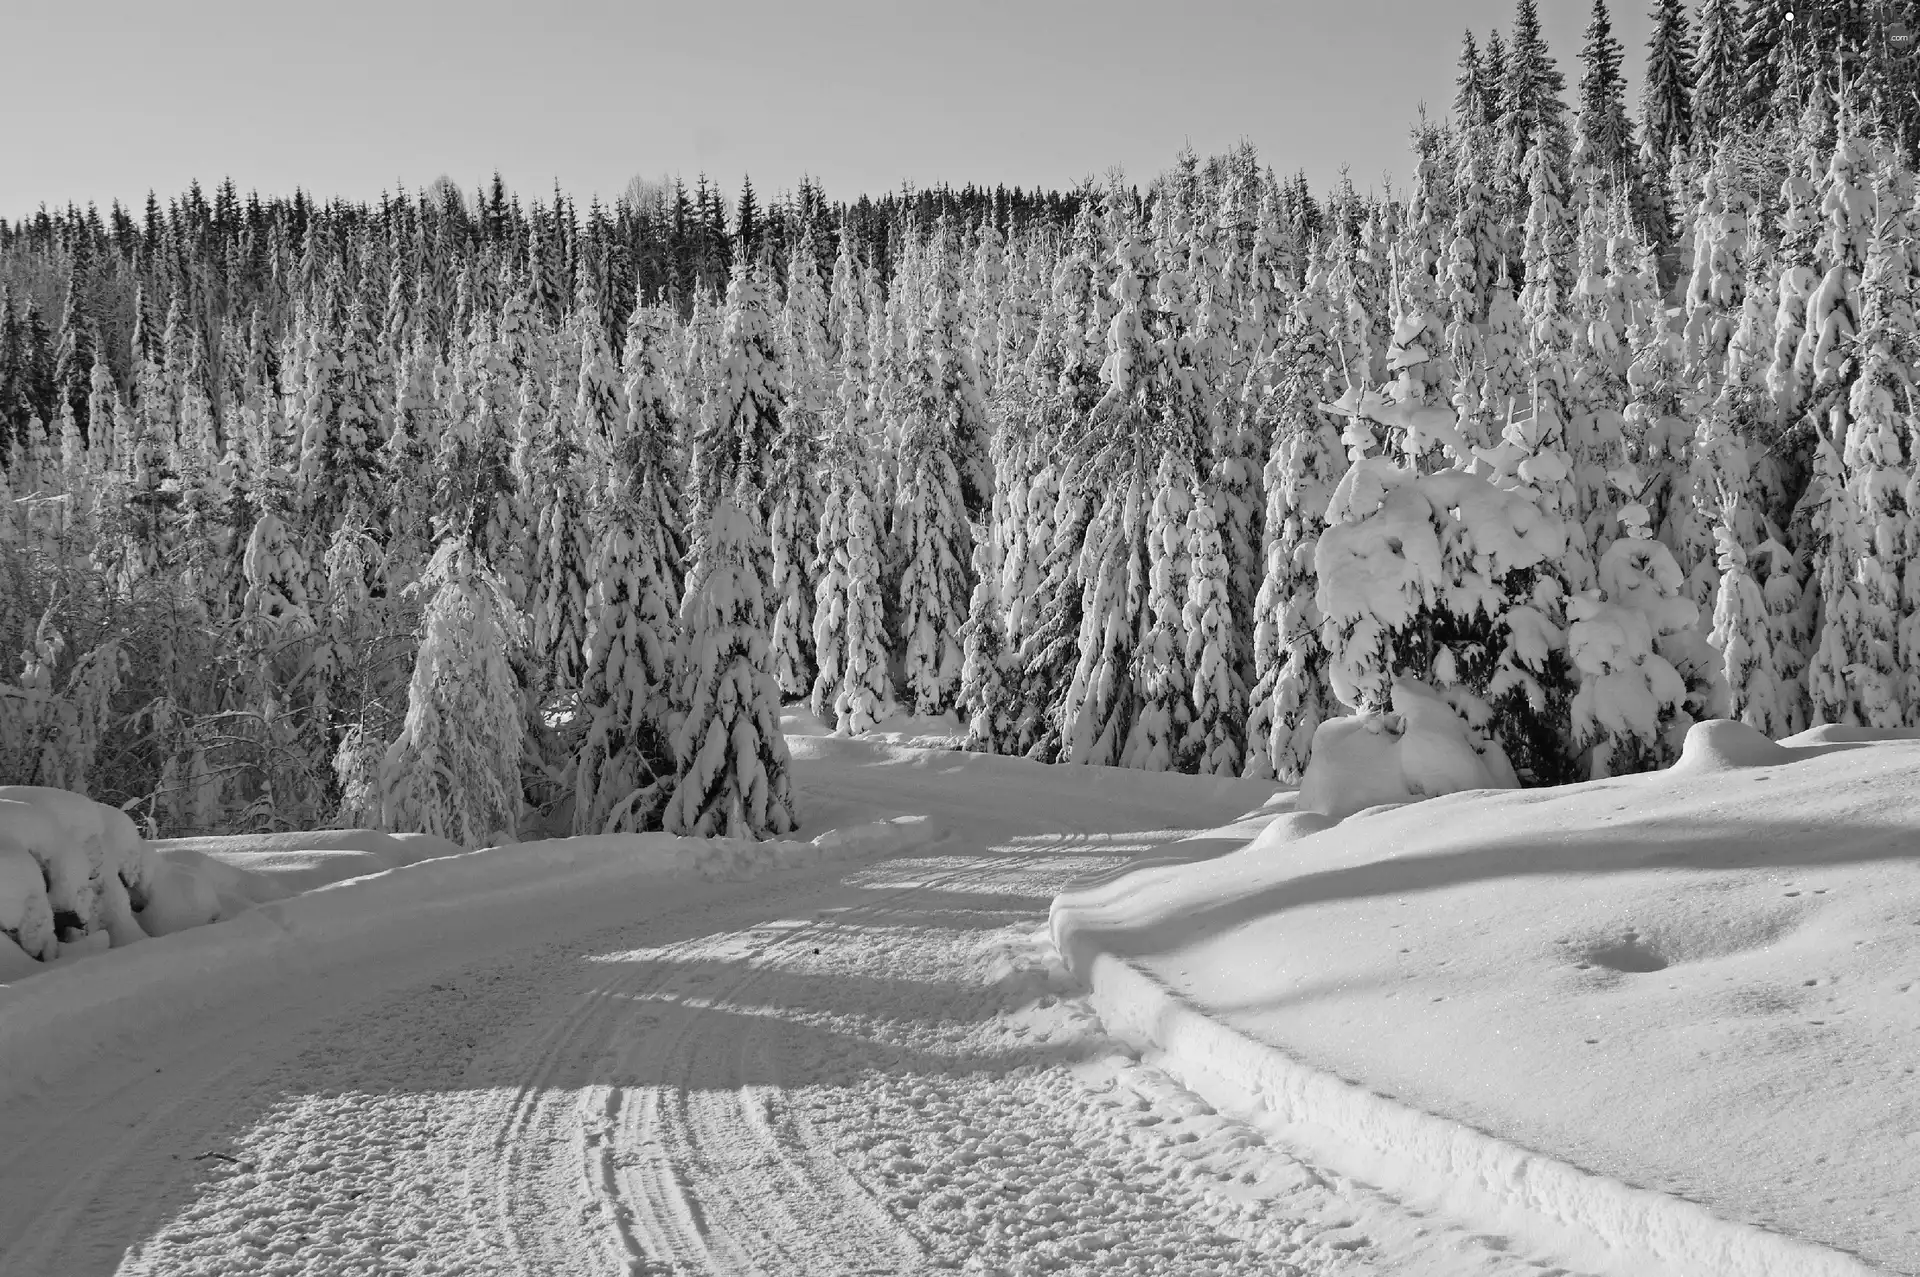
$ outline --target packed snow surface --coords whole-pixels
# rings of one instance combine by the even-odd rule
[[[1136,1273],[1533,1275],[1550,1269],[1524,1241],[1422,1212],[1320,1168],[1202,1099],[1105,1036],[1043,938],[1047,901],[1074,879],[1121,871],[1145,854],[1214,855],[1233,842],[1189,837],[1266,803],[1272,785],[1064,767],[820,736],[791,738],[805,840],[753,843],[613,835],[494,848],[361,875],[126,950],[101,953],[0,990],[0,1262],[0,1273],[88,1274],[818,1272],[1103,1270]]]
[[[1304,1065],[1606,1177],[1700,1203],[1721,1217],[1846,1251],[1893,1272],[1920,1270],[1920,740],[1853,729],[1820,728],[1778,745],[1735,723],[1697,725],[1675,769],[1546,791],[1470,792],[1362,812],[1338,823],[1279,798],[1261,834],[1241,850],[1203,863],[1147,867],[1060,898],[1054,932],[1078,968],[1100,953],[1127,961],[1185,1004]]]

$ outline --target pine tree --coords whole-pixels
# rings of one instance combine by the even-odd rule
[[[903,686],[918,715],[946,713],[956,705],[964,656],[959,640],[971,594],[972,541],[968,518],[988,501],[992,474],[987,468],[984,416],[958,320],[957,290],[943,234],[936,233],[929,309],[925,326],[910,333],[900,401],[906,411],[899,443],[901,487],[895,513],[898,544],[903,561],[897,595]]]
[[[729,279],[711,412],[695,435],[691,479],[698,510],[713,511],[730,489],[722,479],[743,464],[757,501],[764,500],[774,457],[782,441],[785,404],[780,388],[780,364],[763,272],[743,260],[734,267]],[[769,550],[756,550],[757,572],[764,584]],[[760,521],[764,527],[765,511],[760,511]]]
[[[1596,168],[1610,185],[1622,182],[1629,174],[1632,155],[1633,128],[1625,106],[1625,80],[1621,67],[1623,50],[1613,32],[1606,0],[1594,0],[1590,22],[1586,29],[1582,51],[1583,71],[1579,86],[1578,131],[1584,160]]]
[[[1575,747],[1591,751],[1590,772],[1594,778],[1652,770],[1674,761],[1691,720],[1685,708],[1687,688],[1681,674],[1658,648],[1659,638],[1685,630],[1698,620],[1698,611],[1682,592],[1683,577],[1669,550],[1650,535],[1645,507],[1630,502],[1620,512],[1628,533],[1613,542],[1599,563],[1600,588],[1569,601],[1568,655],[1582,677],[1571,706]]]
[[[989,449],[991,430],[987,420],[981,384],[965,322],[956,258],[947,219],[939,219],[928,247],[930,272],[923,287],[927,305],[922,355],[937,386],[931,408],[938,414],[940,430],[948,441],[949,456],[960,477],[967,518],[978,519],[991,501],[992,470]]]
[[[805,697],[814,681],[816,657],[812,616],[815,590],[812,566],[819,515],[820,444],[832,399],[825,322],[827,308],[811,249],[804,237],[788,265],[789,289],[779,333],[785,376],[786,411],[783,416],[779,452],[773,467],[769,523],[771,546],[770,606],[774,609],[772,637],[775,680],[787,698]]]
[[[1482,126],[1491,122],[1490,108],[1485,93],[1485,70],[1471,28],[1465,32],[1457,65],[1456,90],[1452,109],[1457,125],[1462,129]]]
[[[756,565],[758,499],[745,481],[746,457],[721,475],[732,481],[703,528],[696,568],[679,615],[680,646],[675,658],[673,753],[677,776],[662,819],[667,832],[689,836],[780,837],[798,826],[791,785],[789,753],[779,725],[779,694],[771,675],[763,588]]]
[[[1901,665],[1903,631],[1909,628],[1903,585],[1906,550],[1915,540],[1915,512],[1908,504],[1916,464],[1907,451],[1911,426],[1911,367],[1903,356],[1912,331],[1910,236],[1894,236],[1895,220],[1911,203],[1911,184],[1888,181],[1873,202],[1888,211],[1875,224],[1864,280],[1852,279],[1860,298],[1859,366],[1843,413],[1837,406],[1831,416],[1832,440],[1822,437],[1817,477],[1825,495],[1819,549],[1822,625],[1808,679],[1818,717],[1882,728],[1903,726],[1908,718],[1906,674]],[[1829,208],[1855,193],[1841,175],[1844,154],[1854,145],[1843,141],[1828,198]],[[1843,263],[1852,253],[1841,241],[1850,229],[1847,212],[1833,208],[1834,247]],[[1823,304],[1818,294],[1809,314],[1809,335]],[[1900,409],[1902,393],[1909,397],[1906,415]],[[1816,354],[1816,365],[1826,366],[1824,355]]]
[[[909,392],[920,406],[916,426],[907,443],[907,466],[896,515],[899,541],[904,559],[899,586],[899,636],[904,694],[911,697],[914,713],[924,716],[946,713],[956,705],[964,659],[960,636],[971,591],[968,568],[972,547],[964,508],[963,485],[945,444],[929,427],[938,403],[930,372],[923,359],[915,359],[916,376]]]
[[[1483,81],[1482,96],[1487,105],[1488,126],[1498,126],[1507,109],[1508,79],[1508,50],[1500,31],[1496,28],[1489,32],[1483,63]]]
[[[428,833],[470,848],[515,838],[523,809],[520,765],[524,720],[518,687],[509,663],[510,652],[522,639],[520,620],[499,579],[464,540],[444,541],[421,577],[420,588],[429,593],[420,646],[408,690],[407,712],[401,734],[387,749],[380,770],[382,824],[389,830]]]
[[[677,507],[668,478],[677,430],[668,402],[662,369],[666,321],[659,313],[636,307],[628,323],[624,356],[626,417],[612,422],[605,438],[589,435],[607,479],[596,491],[579,705],[587,722],[574,757],[575,788],[573,822],[575,833],[616,832],[657,828],[675,773],[669,705],[680,581]]]
[[[91,421],[88,411],[91,373],[96,357],[94,332],[96,320],[90,309],[88,278],[90,266],[89,238],[76,237],[68,272],[60,323],[55,339],[52,375],[56,400],[68,406],[84,439],[90,437]]]
[[[1500,160],[1501,190],[1508,207],[1517,211],[1525,201],[1526,160],[1537,140],[1544,140],[1556,169],[1564,170],[1570,149],[1563,99],[1565,81],[1552,56],[1542,31],[1535,0],[1517,0],[1511,43],[1505,58],[1505,82],[1498,125],[1501,135]]]
[[[1738,24],[1739,12],[1734,0],[1703,0],[1699,14],[1698,46],[1693,70],[1692,127],[1702,151],[1723,142],[1742,115],[1746,90],[1743,46]]]
[[[818,667],[810,699],[814,714],[846,734],[862,734],[893,712],[893,691],[886,652],[881,553],[869,444],[866,306],[857,295],[842,305],[836,425],[827,443],[826,466],[829,487],[817,527],[814,581],[813,637]],[[836,293],[857,287],[847,240],[843,237]]]
[[[1177,751],[1177,769],[1207,775],[1237,775],[1241,771],[1247,706],[1246,688],[1235,665],[1236,627],[1228,586],[1228,564],[1218,525],[1219,519],[1210,502],[1196,500],[1190,513],[1187,534],[1189,562],[1188,590],[1182,620],[1185,637],[1185,679],[1192,705],[1191,721]]]
[[[1650,166],[1656,171],[1664,173],[1669,157],[1688,148],[1692,140],[1692,96],[1697,53],[1684,0],[1656,0],[1652,16],[1654,28],[1648,44],[1648,58],[1642,97],[1642,129]]]
[[[529,402],[525,421],[541,423],[523,454],[521,499],[533,515],[527,569],[530,653],[538,672],[540,694],[569,694],[580,687],[593,542],[588,515],[590,496],[586,444],[596,436],[577,433],[576,421],[600,432],[597,440],[604,443],[607,429],[620,417],[616,404],[596,405],[597,391],[611,382],[611,368],[596,359],[597,367],[583,370],[578,394],[570,412],[561,385],[555,382],[546,405]],[[597,342],[597,324],[583,337],[589,344]]]
[[[830,689],[816,683],[816,713],[824,719],[830,708],[837,733],[857,736],[869,731],[894,713],[894,695],[885,640],[881,591],[880,532],[875,506],[863,482],[846,484],[843,495],[845,536],[836,547],[831,571],[820,578],[821,601],[815,612],[816,642],[828,626],[839,625],[839,680]]]
[[[1791,729],[1780,686],[1767,605],[1760,585],[1749,568],[1747,553],[1738,540],[1735,509],[1730,502],[1715,530],[1720,575],[1709,642],[1722,658],[1722,674],[1730,689],[1728,714],[1771,737],[1786,736]]]
[[[958,707],[967,724],[967,746],[971,751],[1004,753],[1012,735],[1014,708],[1008,686],[1002,613],[999,605],[996,576],[989,561],[985,542],[974,545],[974,590],[963,635],[964,656]]]
[[[1783,115],[1791,119],[1801,105],[1796,65],[1802,24],[1796,23],[1796,10],[1805,8],[1795,0],[1747,0],[1742,13],[1740,30],[1743,92],[1740,117],[1751,126],[1764,127]]]
[[[1136,692],[1134,715],[1118,762],[1123,766],[1149,770],[1171,770],[1185,760],[1180,753],[1191,723],[1191,706],[1188,694],[1184,608],[1188,592],[1189,561],[1186,540],[1195,484],[1191,468],[1184,458],[1172,453],[1164,455],[1152,487],[1152,503],[1146,518],[1147,568],[1145,630],[1133,651],[1129,679]]]
[[[1147,593],[1146,532],[1147,480],[1137,472],[1123,486],[1110,489],[1094,519],[1085,525],[1085,571],[1081,594],[1078,658],[1060,715],[1062,761],[1085,765],[1118,765],[1136,714],[1139,692],[1132,679],[1135,651],[1141,641],[1139,620]]]

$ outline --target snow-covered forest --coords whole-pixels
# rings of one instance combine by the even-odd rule
[[[0,221],[0,783],[65,787],[126,809],[152,836],[362,825],[482,845],[523,830],[781,835],[800,824],[778,718],[790,702],[855,735],[897,712],[951,716],[968,749],[1058,762],[1300,780],[1322,721],[1388,705],[1396,679],[1422,681],[1452,706],[1493,768],[1537,786],[1665,767],[1693,722],[1731,716],[1777,738],[1819,723],[1920,727],[1920,273],[1914,1],[1659,0],[1645,84],[1630,86],[1601,0],[1574,69],[1556,66],[1529,0],[1507,30],[1466,37],[1455,99],[1415,123],[1409,188],[1310,190],[1245,147],[1058,192],[944,187],[843,204],[811,185],[765,200],[751,187],[638,183],[612,204],[435,185],[363,204],[213,191]]]

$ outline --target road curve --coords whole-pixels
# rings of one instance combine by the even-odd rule
[[[1113,869],[1188,829],[1210,827],[1248,807],[1245,790],[1083,774],[1084,795],[1059,771],[991,760],[953,761],[823,742],[799,750],[801,796],[811,812],[930,813],[946,836],[907,855],[756,880],[557,903],[533,916],[474,914],[265,985],[252,997],[210,1006],[0,1109],[0,1274],[426,1274],[883,1273],[932,1271],[1210,1273],[1554,1273],[1494,1236],[1426,1217],[1318,1171],[1141,1063],[1103,1034],[1041,939],[1049,897],[1074,876]]]

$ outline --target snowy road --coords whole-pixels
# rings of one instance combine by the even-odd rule
[[[733,884],[684,885],[486,913],[317,958],[296,980],[279,973],[251,997],[207,1006],[0,1109],[0,1274],[374,1274],[894,1273],[934,1269],[1170,1273],[1554,1273],[1507,1240],[1417,1213],[1305,1164],[1108,1041],[1040,943],[1049,896],[1072,877],[1109,870],[1177,835],[1163,826],[1211,827],[1247,808],[1244,795],[1089,776],[1085,796],[1063,803],[1058,772],[1001,763],[898,761],[824,742],[803,750],[799,776],[809,811],[925,811],[951,833],[937,844],[888,859]]]

